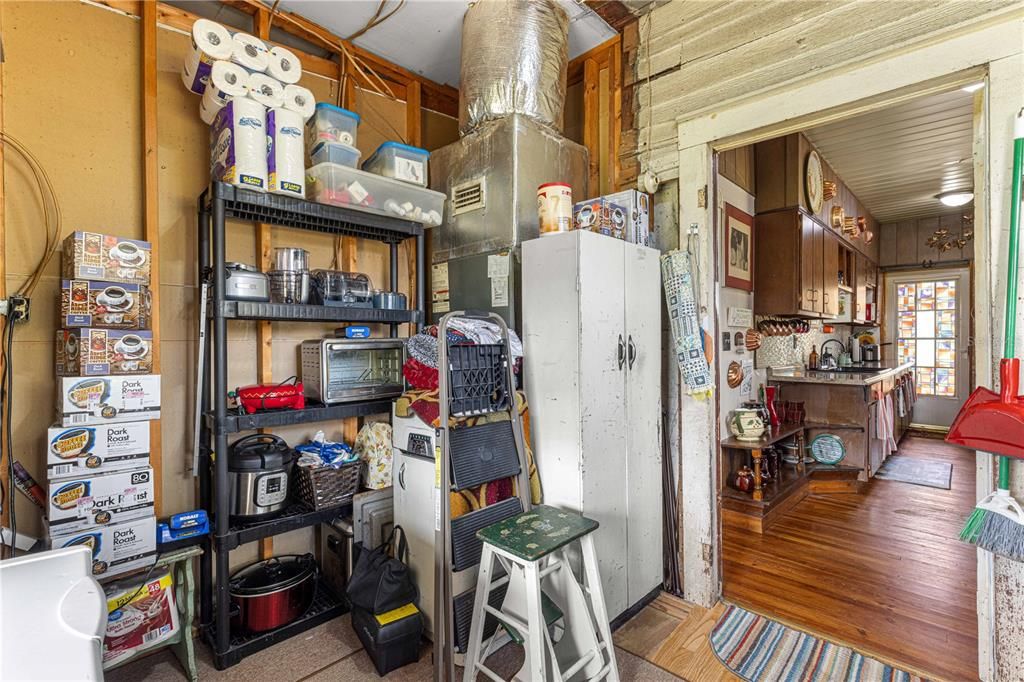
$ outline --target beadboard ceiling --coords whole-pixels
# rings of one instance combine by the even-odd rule
[[[941,192],[973,189],[972,138],[973,94],[958,90],[925,97],[897,106],[804,131],[807,136],[843,181],[864,204],[873,216],[882,223],[949,212],[934,196]]]
[[[406,4],[394,15],[355,40],[356,45],[434,81],[458,87],[459,81],[462,18],[471,2],[467,0],[407,0]],[[303,16],[319,24],[338,36],[347,37],[362,28],[376,11],[380,0],[281,0],[279,7]],[[614,37],[616,33],[595,11],[573,0],[557,0],[570,17],[569,54],[570,60]],[[392,0],[385,6],[385,13],[397,3]],[[273,0],[263,0],[270,6]]]

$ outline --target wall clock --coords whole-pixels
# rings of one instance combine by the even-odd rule
[[[808,155],[806,163],[805,180],[807,200],[808,206],[813,213],[819,213],[823,205],[824,194],[823,175],[820,157],[816,151],[811,151]]]

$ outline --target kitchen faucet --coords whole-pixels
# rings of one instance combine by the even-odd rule
[[[835,356],[831,355],[826,349],[826,346],[832,343],[838,344],[842,350],[842,354],[846,352],[846,347],[842,342],[836,339],[829,339],[822,344],[821,347],[822,352],[819,360],[819,367],[822,369],[836,369],[838,366],[838,362]]]

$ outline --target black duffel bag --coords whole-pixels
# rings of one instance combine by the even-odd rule
[[[377,615],[382,614],[418,600],[419,593],[407,565],[408,549],[404,530],[396,524],[386,541],[378,547],[360,552],[348,584],[347,595],[352,604]],[[395,558],[390,555],[396,532],[400,532]]]

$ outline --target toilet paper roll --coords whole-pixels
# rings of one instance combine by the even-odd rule
[[[211,178],[241,187],[263,191],[267,189],[267,155],[266,108],[250,98],[233,98],[217,113],[211,128]]]
[[[303,120],[301,114],[282,107],[270,109],[267,113],[267,131],[268,147],[267,152],[268,188],[270,192],[305,198],[305,150],[303,132]]]
[[[213,112],[210,116],[211,120],[204,122],[212,123],[212,117],[230,100],[236,97],[244,97],[248,91],[249,74],[239,65],[226,61],[216,61],[213,65],[208,83],[202,99],[200,111],[202,118],[204,109],[208,112]]]
[[[211,71],[212,64],[217,60],[225,60],[231,58],[233,42],[230,32],[220,24],[206,19],[199,19],[192,26],[192,49],[185,58],[182,70],[182,80],[186,87],[196,94],[203,94]]]
[[[266,73],[284,84],[293,84],[298,82],[302,73],[301,61],[290,51],[285,48],[278,46],[274,46],[270,51]]]
[[[268,108],[282,107],[284,103],[284,88],[280,82],[262,73],[251,73],[247,82],[248,90],[248,96],[259,103]]]
[[[267,69],[269,58],[269,52],[265,43],[258,38],[249,34],[239,32],[234,34],[232,38],[232,51],[230,57],[231,61],[244,67],[252,72],[262,72]]]
[[[284,107],[301,115],[303,122],[312,117],[315,112],[315,97],[311,91],[304,87],[296,85],[286,85],[283,92],[284,102]]]
[[[209,103],[204,92],[204,97],[200,100],[199,109],[199,114],[202,121],[208,125],[212,125],[218,113],[223,107],[220,105]]]

